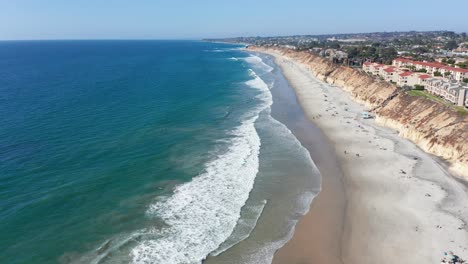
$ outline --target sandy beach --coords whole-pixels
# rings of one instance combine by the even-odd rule
[[[466,185],[460,182],[447,173],[442,162],[421,150],[408,140],[398,137],[396,132],[376,125],[374,119],[361,119],[360,114],[365,111],[364,107],[354,102],[348,94],[339,88],[328,85],[314,78],[306,67],[279,54],[270,52],[293,88],[306,115],[327,137],[340,168],[330,168],[322,170],[327,165],[318,166],[322,173],[343,174],[330,177],[323,176],[322,191],[312,204],[309,213],[299,221],[292,239],[276,253],[273,263],[360,263],[439,263],[445,251],[452,251],[464,259],[468,259],[468,235],[466,223],[468,222],[468,193]],[[338,192],[344,196],[342,205]],[[340,189],[340,183],[344,188]]]

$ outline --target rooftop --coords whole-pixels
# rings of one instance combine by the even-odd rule
[[[403,77],[409,76],[413,74],[413,72],[409,71],[405,72],[402,73],[398,75],[400,76]]]
[[[464,73],[468,73],[468,69],[458,68],[447,66],[442,68],[445,70],[459,72]]]
[[[426,79],[431,78],[431,76],[426,74],[422,75],[420,75],[419,78],[422,79]]]

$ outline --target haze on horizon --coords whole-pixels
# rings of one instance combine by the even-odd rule
[[[452,0],[444,2],[432,0],[395,0],[391,2],[378,2],[370,0],[341,1],[320,1],[294,0],[248,1],[244,0],[234,1],[217,0],[187,1],[178,0],[166,1],[150,0],[132,1],[116,0],[111,2],[86,0],[80,1],[68,1],[52,0],[47,2],[36,0],[22,0],[12,1],[0,0],[0,40],[69,39],[192,39],[246,36],[271,36],[284,35],[348,33],[419,30],[417,31],[446,30],[458,32],[467,32],[466,10],[468,10],[468,0]]]

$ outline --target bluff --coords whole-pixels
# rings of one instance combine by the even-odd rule
[[[305,51],[297,51],[274,47],[267,48],[263,47],[250,46],[248,50],[279,54],[304,65],[318,79],[342,88],[350,94],[353,99],[369,108],[376,116],[376,123],[397,130],[399,135],[412,141],[425,151],[440,157],[449,162],[449,170],[468,181],[468,116],[458,112],[450,107],[423,97],[412,96],[401,90],[393,84],[379,80],[360,71],[348,67],[336,65],[326,59]]]

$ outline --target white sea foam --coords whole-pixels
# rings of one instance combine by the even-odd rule
[[[152,231],[158,238],[144,240],[132,249],[131,256],[134,263],[163,263],[167,264],[178,263],[200,263],[211,252],[217,249],[232,233],[240,216],[241,209],[247,200],[259,168],[259,161],[260,139],[254,126],[259,113],[271,105],[272,98],[266,83],[254,73],[251,69],[249,74],[254,78],[246,82],[248,86],[261,91],[257,97],[261,102],[257,108],[232,132],[232,137],[229,148],[215,159],[205,165],[205,171],[188,183],[178,186],[172,196],[163,201],[158,201],[150,206],[147,212],[149,216],[156,215],[164,220],[168,227]]]
[[[245,57],[244,60],[249,63],[255,65],[265,72],[269,72],[273,71],[274,68],[268,65],[264,62],[263,61],[260,57],[253,55],[248,56],[250,57]]]
[[[259,112],[264,109],[271,106],[273,102],[272,94],[271,93],[269,89],[269,86],[251,69],[249,69],[249,73],[253,78],[253,79],[246,82],[246,84],[261,91],[261,93],[256,97],[260,99],[265,103],[259,106],[260,110]]]
[[[220,247],[211,253],[212,256],[217,256],[222,253],[239,243],[248,238],[254,229],[258,221],[262,214],[267,202],[268,201],[264,200],[259,204],[250,206],[245,206],[243,210],[250,217],[240,218],[237,223],[236,228],[230,238],[220,245]]]
[[[228,49],[212,49],[208,50],[204,50],[204,52],[226,52],[230,50]]]
[[[287,235],[275,241],[268,243],[262,245],[258,248],[251,254],[247,254],[242,257],[242,263],[247,264],[268,264],[272,263],[274,255],[276,251],[284,246],[293,236],[294,232],[298,219],[296,219],[289,222],[287,227],[284,227],[289,231]],[[299,198],[298,202],[302,206],[302,210],[301,215],[305,215],[307,213],[311,203],[314,198],[318,192],[314,193],[306,192]],[[315,165],[312,163],[314,168],[316,169]]]

